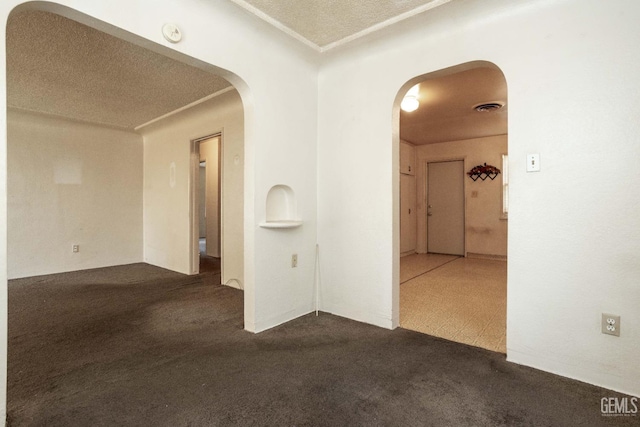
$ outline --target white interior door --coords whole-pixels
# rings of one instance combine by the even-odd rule
[[[464,161],[459,161],[440,162],[428,163],[427,190],[427,252],[434,253],[460,255],[464,256],[465,235],[464,212]]]
[[[400,252],[405,253],[415,251],[416,247],[417,239],[416,200],[416,181],[415,176],[402,174],[400,176],[400,185],[401,189],[400,194]]]

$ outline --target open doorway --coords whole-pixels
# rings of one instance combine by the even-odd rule
[[[221,237],[222,228],[221,223],[222,214],[221,203],[222,176],[221,169],[222,137],[220,133],[196,139],[191,145],[197,152],[197,165],[194,161],[194,167],[198,170],[194,174],[197,178],[192,189],[196,194],[194,198],[197,202],[197,206],[192,211],[197,214],[198,218],[193,220],[194,224],[198,224],[198,237],[197,241],[198,249],[198,265],[200,274],[220,274],[222,262]]]
[[[495,65],[485,62],[474,62],[413,78],[405,97],[400,115],[400,204],[400,317],[401,327],[500,352],[506,353],[507,182],[507,87],[503,74]]]
[[[191,342],[183,337],[194,332],[195,323],[209,334],[223,311],[236,329],[243,329],[243,300],[253,300],[250,293],[216,286],[204,277],[189,277],[190,223],[190,146],[194,136],[226,133],[230,160],[228,185],[233,185],[233,198],[225,205],[230,212],[233,249],[229,254],[231,286],[240,287],[243,282],[244,107],[238,90],[212,66],[174,52],[169,58],[165,48],[122,31],[114,33],[129,37],[130,42],[88,26],[100,24],[97,20],[59,7],[84,23],[54,13],[34,10],[40,3],[14,9],[7,23],[7,135],[8,293],[8,359],[25,361],[25,365],[7,369],[9,406],[16,413],[35,391],[29,384],[36,384],[43,390],[57,388],[61,377],[89,366],[103,366],[109,355],[140,354],[166,357],[173,350],[140,350],[150,330],[176,334],[187,349]],[[121,338],[113,339],[113,327],[106,334],[85,325],[97,323],[123,325]],[[63,339],[67,332],[72,330],[73,339]],[[46,301],[47,312],[37,303]],[[98,345],[89,351],[88,341]],[[221,161],[207,158],[209,165]]]
[[[189,260],[191,237],[189,227],[189,149],[194,135],[211,135],[225,128],[234,162],[231,172],[235,198],[226,205],[234,211],[234,240],[238,247],[229,258],[233,263],[232,276],[242,282],[244,109],[239,93],[214,67],[192,59],[186,62],[162,54],[163,48],[154,45],[140,46],[61,15],[25,7],[14,10],[7,24],[7,59],[9,238],[8,265],[9,279],[142,262],[182,273],[193,274]],[[218,251],[214,256],[220,257],[220,245],[208,245]]]
[[[191,184],[189,150],[194,136],[226,133],[229,159],[217,159],[226,163],[231,196],[225,203],[232,242],[225,247],[209,244],[209,255],[220,259],[226,251],[229,277],[224,281],[238,288],[243,283],[244,127],[244,106],[238,92],[226,78],[229,73],[191,58],[177,59],[163,55],[163,47],[138,45],[135,40],[124,40],[58,14],[24,7],[13,11],[7,26],[7,55],[9,238],[9,279],[142,262],[186,274],[197,274],[189,258],[192,238],[189,226],[191,208],[187,203]]]
[[[9,316],[8,321],[9,359],[25,361],[25,365],[7,369],[9,403],[11,410],[21,412],[36,383],[41,391],[58,387],[66,373],[82,371],[82,366],[104,366],[107,355],[138,354],[166,359],[172,350],[140,350],[148,334],[173,333],[187,349],[193,341],[184,337],[210,335],[222,312],[238,331],[243,328],[243,301],[253,301],[253,286],[246,292],[214,285],[204,277],[189,277],[190,223],[190,144],[195,136],[226,132],[228,185],[233,185],[227,205],[231,240],[227,285],[243,288],[244,200],[244,107],[240,94],[226,77],[236,78],[228,72],[66,8],[34,2],[14,9],[7,23],[7,194],[8,234],[7,263]],[[84,326],[96,323],[121,326],[122,338],[113,339],[113,327],[106,334]],[[69,14],[73,19],[54,13],[35,10],[39,6]],[[93,25],[119,35],[128,40],[97,30]],[[45,301],[48,312],[35,302]],[[83,349],[82,361],[77,357],[78,349]],[[203,328],[202,333],[194,333],[194,326]],[[91,351],[85,342],[97,343]],[[74,339],[63,338],[71,330]],[[45,320],[47,333],[41,326]]]

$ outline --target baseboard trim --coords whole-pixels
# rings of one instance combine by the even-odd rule
[[[311,307],[301,307],[296,309],[288,311],[288,312],[274,316],[268,319],[255,322],[252,326],[253,326],[252,330],[245,328],[255,333],[259,333],[275,327],[293,320],[313,312],[315,310]]]
[[[511,349],[507,347],[507,361],[513,363],[526,366],[556,375],[590,384],[631,396],[640,397],[640,389],[638,386],[637,375],[622,376],[618,373],[609,372],[605,372],[602,364],[586,362],[581,364],[569,363],[565,363],[564,361],[551,358],[548,354],[534,354],[517,350]]]
[[[507,261],[507,256],[505,255],[496,255],[486,254],[474,253],[468,252],[466,255],[467,258],[474,259],[499,260],[497,261]]]
[[[394,323],[394,319],[390,318],[382,313],[374,313],[369,311],[350,308],[339,305],[328,304],[324,304],[321,310],[326,313],[334,315],[355,321],[372,325],[386,329],[394,330],[398,323]]]

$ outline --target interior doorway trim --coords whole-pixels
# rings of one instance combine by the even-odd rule
[[[223,132],[220,131],[196,138],[190,141],[190,162],[189,185],[189,206],[190,228],[189,232],[190,238],[190,246],[189,256],[191,268],[191,274],[198,274],[200,265],[199,248],[199,193],[200,181],[199,177],[200,161],[200,143],[211,138],[219,138],[219,193],[220,237],[221,277],[224,277],[224,264],[222,260],[224,256],[224,228],[222,225],[224,208],[223,203],[224,198],[223,195],[224,188],[223,184],[224,176],[223,163],[221,160],[224,154],[224,143]]]

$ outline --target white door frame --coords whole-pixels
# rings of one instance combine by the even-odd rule
[[[200,142],[209,139],[219,137],[219,167],[218,171],[219,179],[219,196],[220,234],[221,278],[224,277],[223,271],[224,265],[223,259],[224,257],[224,240],[223,213],[224,209],[223,204],[223,180],[224,175],[222,158],[224,153],[223,132],[219,131],[202,137],[195,138],[190,141],[190,163],[189,186],[190,246],[190,251],[189,255],[191,268],[191,274],[199,274],[199,190],[200,184],[199,179],[200,157]]]

